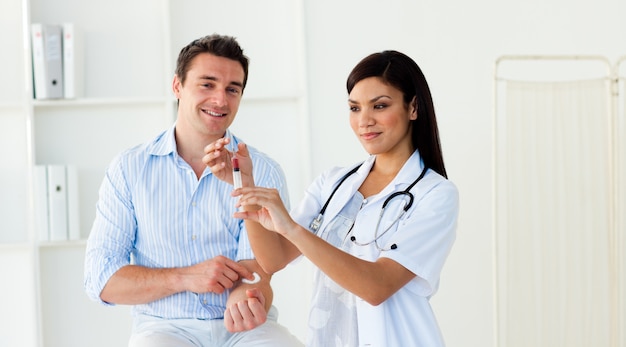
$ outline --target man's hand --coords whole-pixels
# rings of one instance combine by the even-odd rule
[[[191,291],[197,293],[202,293],[211,292],[219,294],[223,293],[227,289],[231,289],[240,278],[246,278],[250,280],[254,278],[253,273],[241,264],[223,256],[219,256],[186,268],[185,275],[186,287]]]
[[[227,307],[224,313],[224,323],[228,331],[232,333],[245,331],[253,329],[263,324],[267,319],[267,313],[265,307],[265,298],[262,292],[257,288],[256,288],[246,290],[247,299],[234,303]]]
[[[108,281],[100,296],[103,301],[111,303],[131,305],[148,303],[174,294],[186,291],[197,293],[206,293],[211,292],[220,294],[233,287],[242,279],[254,280],[253,272],[240,263],[223,256],[219,256],[191,266],[175,268],[150,268],[134,265],[127,265],[118,270]]]
[[[228,150],[227,146],[230,142],[230,138],[221,138],[206,146],[204,150],[206,154],[202,159],[203,163],[210,168],[214,176],[223,181],[228,183],[233,184],[232,177],[232,171],[231,160],[235,153]]]
[[[236,157],[239,162],[243,186],[254,186],[254,180],[252,176],[252,161],[246,145],[243,143],[239,143],[236,152],[232,152],[227,149],[227,145],[231,142],[229,138],[221,138],[216,141],[206,146],[204,150],[206,154],[202,159],[203,163],[209,167],[215,177],[229,184],[233,185],[233,174],[232,159]]]

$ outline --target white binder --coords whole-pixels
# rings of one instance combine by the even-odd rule
[[[64,97],[70,99],[80,97],[83,95],[83,76],[82,72],[83,66],[82,47],[82,43],[80,34],[73,23],[65,23],[62,25],[63,37],[63,75]]]
[[[37,23],[33,23],[31,27],[33,69],[34,99],[46,99],[63,98],[64,91],[63,86],[63,60],[62,37],[62,27],[59,25],[52,25]]]
[[[66,167],[63,165],[47,165],[48,181],[48,202],[49,216],[50,240],[53,241],[68,240],[68,216],[67,193]]]

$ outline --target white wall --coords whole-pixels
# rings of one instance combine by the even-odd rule
[[[492,143],[493,68],[496,57],[506,54],[597,54],[606,56],[613,61],[626,53],[626,20],[622,17],[626,10],[626,2],[614,0],[585,1],[581,0],[474,1],[346,0],[342,1],[316,0],[305,2],[310,111],[312,148],[312,167],[314,175],[333,165],[343,165],[363,159],[363,152],[348,127],[345,82],[350,69],[364,56],[377,50],[394,49],[402,51],[413,57],[422,68],[430,84],[435,102],[448,174],[460,189],[461,207],[457,241],[443,272],[440,290],[432,302],[449,347],[481,347],[493,345],[492,232]]]
[[[302,45],[306,54],[302,59],[306,62],[306,102],[311,131],[302,135],[311,139],[311,163],[299,162],[304,156],[283,163],[291,173],[295,166],[308,169],[290,189],[294,198],[301,196],[304,183],[300,181],[303,177],[312,178],[330,166],[345,165],[362,160],[365,155],[348,127],[345,80],[350,70],[364,55],[385,49],[400,50],[413,57],[421,67],[430,83],[436,105],[445,158],[450,179],[457,184],[462,197],[457,242],[444,269],[440,290],[432,301],[449,347],[478,347],[493,346],[494,323],[492,277],[492,134],[493,72],[495,59],[505,54],[597,54],[606,56],[613,61],[626,53],[626,2],[622,0],[540,0],[512,1],[478,0],[474,1],[370,0],[298,0],[276,0],[263,3],[258,0],[241,0],[232,2],[171,0],[173,11],[195,11],[198,18],[185,16],[185,23],[172,22],[172,56],[185,44],[200,34],[182,30],[198,23],[204,35],[215,31],[240,36],[252,59],[250,83],[257,83],[257,90],[268,88],[284,92],[284,103],[291,105],[293,97],[299,100],[301,90],[292,92],[283,86],[272,85],[276,73],[284,78],[283,49],[274,50],[279,45]],[[281,321],[302,338],[306,320],[310,286],[305,279],[310,267],[304,262],[276,275],[276,302],[281,310]],[[284,125],[270,122],[258,124],[267,135],[255,137],[252,143],[261,149],[284,147]],[[237,124],[247,118],[245,111],[254,107],[258,100],[243,106]],[[293,40],[276,40],[275,32],[288,37],[293,29]],[[301,2],[303,23],[291,17],[301,15],[295,10]],[[246,32],[254,32],[261,40],[249,41]],[[255,52],[266,58],[271,51],[276,59],[255,59]],[[20,86],[6,87],[0,89],[15,94]],[[277,32],[276,23],[287,23],[292,25]],[[276,17],[284,16],[284,20],[268,19],[267,12]],[[297,31],[301,23],[304,30],[304,41]],[[293,61],[294,73],[299,74],[298,63]],[[155,31],[152,42],[163,34]]]

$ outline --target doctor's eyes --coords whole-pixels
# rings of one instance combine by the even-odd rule
[[[389,106],[385,103],[377,103],[379,104],[374,104],[372,107],[372,109],[377,110],[381,110],[386,108]],[[352,105],[349,107],[350,112],[358,112],[362,109],[358,106]]]

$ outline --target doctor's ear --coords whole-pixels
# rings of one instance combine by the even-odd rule
[[[414,120],[417,119],[418,114],[417,113],[417,103],[416,96],[414,96],[410,103],[409,107],[410,115],[410,120]]]

